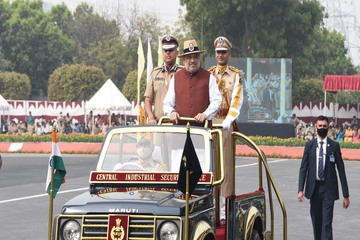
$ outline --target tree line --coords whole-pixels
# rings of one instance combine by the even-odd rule
[[[56,5],[48,11],[43,10],[42,0],[16,0],[12,1],[0,0],[0,92],[6,99],[31,99],[44,98],[51,101],[71,101],[88,100],[109,77],[114,82],[129,100],[136,100],[137,58],[138,38],[151,39],[152,49],[157,49],[158,37],[168,33],[176,34],[181,43],[186,38],[195,37],[205,51],[205,56],[214,56],[213,40],[220,35],[225,35],[233,44],[232,57],[293,58],[293,101],[301,100],[303,91],[309,85],[318,86],[325,74],[337,74],[352,75],[358,73],[359,69],[352,64],[345,46],[345,38],[339,32],[326,30],[323,25],[324,9],[317,0],[242,0],[230,1],[200,0],[179,0],[186,8],[186,13],[181,15],[175,26],[163,26],[155,13],[147,12],[140,14],[139,5],[135,2],[129,5],[120,5],[115,15],[110,18],[105,13],[101,15],[86,3],[79,4],[73,13],[63,4]],[[315,101],[322,101],[321,88],[308,97]],[[143,93],[145,87],[145,79],[141,88]],[[155,60],[157,55],[157,51],[152,51]],[[355,95],[353,100],[359,102]]]

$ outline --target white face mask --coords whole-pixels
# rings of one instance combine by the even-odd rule
[[[140,158],[141,159],[145,160],[150,158],[152,155],[152,148],[148,147],[145,147],[141,146],[137,148],[137,153]]]

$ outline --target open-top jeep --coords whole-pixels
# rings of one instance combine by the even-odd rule
[[[258,163],[258,186],[254,191],[231,196],[226,199],[227,222],[225,226],[219,226],[219,189],[224,178],[222,134],[220,129],[211,129],[204,127],[190,127],[190,135],[203,173],[187,202],[184,194],[177,189],[180,163],[187,134],[186,126],[161,125],[151,126],[117,127],[109,130],[98,157],[98,163],[95,171],[90,172],[90,190],[70,200],[63,206],[61,214],[54,218],[53,239],[65,240],[92,239],[112,240],[133,239],[141,240],[152,239],[168,240],[193,239],[274,239],[274,214],[272,198],[272,189],[274,189],[283,213],[283,239],[286,239],[286,212],[280,196],[275,185],[264,155],[250,139],[238,132],[233,132],[233,151],[239,142],[252,148],[259,154]],[[150,164],[143,160],[139,150],[147,144],[151,144],[152,148]],[[266,177],[268,184],[266,194],[263,185],[263,169],[265,169]],[[270,215],[270,230],[267,230],[266,215]],[[245,181],[237,184],[247,184]],[[270,208],[266,210],[267,202]]]

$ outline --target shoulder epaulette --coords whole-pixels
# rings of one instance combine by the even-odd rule
[[[160,69],[161,71],[162,67],[163,66],[156,66],[158,67],[154,67],[153,70],[154,71],[159,70]]]
[[[238,69],[232,66],[228,66],[229,69],[239,74],[241,74],[241,71]]]
[[[216,65],[211,67],[207,70],[210,72],[214,72],[217,66]]]
[[[153,72],[162,71],[162,67],[160,66],[156,66],[158,67],[154,67],[152,71],[153,74]]]

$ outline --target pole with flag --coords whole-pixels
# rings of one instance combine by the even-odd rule
[[[138,105],[139,113],[139,125],[146,125],[147,121],[144,109],[143,108],[141,105],[141,104]]]
[[[139,42],[137,54],[138,54],[138,68],[137,85],[137,105],[139,109],[139,115],[140,113],[140,80],[145,67],[145,58],[142,44],[141,39],[139,36]],[[138,121],[140,122],[139,116],[138,114]]]
[[[188,239],[189,211],[189,199],[197,184],[199,179],[202,174],[202,169],[193,144],[191,139],[190,132],[190,125],[191,124],[187,123],[187,135],[181,160],[177,185],[178,189],[184,194],[186,195],[185,208],[185,239]]]
[[[158,52],[158,57],[157,66],[161,66],[163,62],[162,51],[162,43],[161,39],[163,38],[159,37],[158,38],[158,49],[157,54]]]
[[[151,47],[150,40],[148,37],[148,41],[147,58],[147,82],[149,82],[151,74],[153,67],[153,63],[152,56]]]
[[[49,160],[47,177],[46,182],[45,190],[49,195],[49,210],[48,239],[51,240],[52,227],[53,209],[53,200],[56,196],[61,184],[65,182],[66,169],[57,143],[56,136],[56,130],[54,125],[52,133],[52,152]]]

